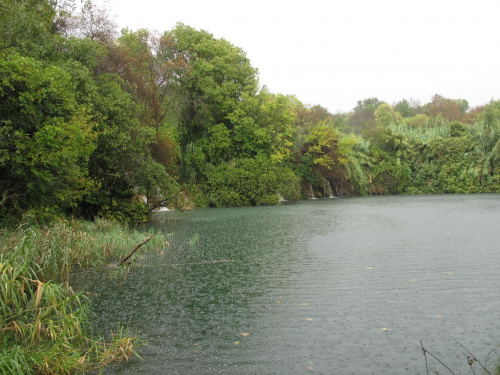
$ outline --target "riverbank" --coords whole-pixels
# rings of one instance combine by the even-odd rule
[[[94,369],[100,369],[111,363],[130,359],[141,342],[120,325],[108,337],[92,335],[89,318],[91,300],[81,291],[73,291],[68,282],[70,273],[91,268],[119,263],[135,247],[153,234],[131,230],[110,221],[96,220],[95,222],[73,221],[61,221],[46,227],[21,225],[16,229],[5,229],[0,231],[0,291],[0,372],[12,374],[65,374]],[[157,234],[136,253],[164,249],[166,240],[163,235]]]

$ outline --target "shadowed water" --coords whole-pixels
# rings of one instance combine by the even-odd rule
[[[119,323],[126,324],[149,344],[138,351],[143,361],[135,359],[105,372],[113,374],[427,374],[419,340],[458,373],[469,373],[461,348],[453,337],[482,359],[500,343],[500,272],[500,195],[441,195],[352,198],[306,201],[299,204],[268,207],[195,210],[187,213],[166,212],[155,214],[151,223],[169,235],[169,245],[162,254],[147,254],[137,261],[141,265],[127,274],[104,271],[81,275],[73,281],[95,294],[96,329],[108,331],[115,329]],[[429,364],[443,374],[447,371],[429,359]]]

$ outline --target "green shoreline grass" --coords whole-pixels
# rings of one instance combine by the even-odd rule
[[[90,310],[90,300],[81,292],[74,292],[67,281],[71,272],[102,266],[118,261],[127,255],[132,249],[151,235],[128,229],[116,223],[97,219],[95,222],[73,221],[62,221],[45,227],[22,225],[15,229],[0,229],[0,374],[60,374],[81,373],[92,370],[100,370],[109,363],[127,360],[135,354],[134,349],[142,343],[121,326],[110,338],[90,337],[90,323],[88,319]],[[166,239],[159,233],[139,250],[150,251],[164,249]]]

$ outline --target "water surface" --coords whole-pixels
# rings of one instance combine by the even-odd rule
[[[119,323],[126,324],[149,344],[138,351],[144,361],[136,360],[106,370],[110,374],[427,374],[419,340],[458,373],[469,373],[457,340],[482,359],[500,342],[500,281],[499,264],[500,195],[440,195],[436,196],[402,196],[312,200],[293,205],[264,207],[196,210],[184,213],[169,212],[155,214],[151,223],[169,235],[169,246],[162,253],[148,254],[139,260],[139,266],[127,275],[96,272],[74,282],[86,284],[95,297],[96,329],[108,331],[115,329]],[[442,373],[447,373],[435,362],[429,362]]]

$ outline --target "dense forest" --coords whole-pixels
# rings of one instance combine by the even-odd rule
[[[0,372],[12,374],[63,374],[103,369],[109,363],[128,359],[141,343],[121,326],[109,337],[95,335],[90,328],[89,296],[70,288],[69,275],[78,270],[101,267],[126,276],[131,264],[122,265],[140,246],[161,253],[168,241],[161,233],[133,231],[127,224],[146,220],[148,213],[163,207],[173,208],[274,205],[283,200],[360,195],[500,192],[500,101],[493,101],[472,109],[465,99],[450,99],[437,94],[424,104],[410,98],[391,104],[373,97],[359,100],[350,112],[333,114],[319,105],[306,105],[294,96],[272,93],[258,79],[258,72],[241,48],[201,30],[180,23],[162,34],[143,29],[117,31],[109,12],[88,2],[69,0],[0,0],[0,281]]]
[[[0,152],[1,218],[10,223],[28,212],[35,212],[40,221],[65,214],[86,218],[104,217],[123,221],[142,221],[148,212],[163,206],[179,209],[190,204],[199,207],[271,205],[287,200],[335,195],[459,193],[500,192],[500,100],[471,109],[466,99],[452,99],[436,94],[425,105],[409,98],[390,104],[376,98],[360,99],[351,112],[332,114],[319,105],[305,105],[297,97],[270,92],[258,79],[258,69],[252,66],[244,51],[224,39],[216,39],[208,32],[180,24],[160,35],[146,29],[117,31],[107,11],[87,2],[82,9],[76,9],[76,2],[47,0],[3,0],[0,7]]]

